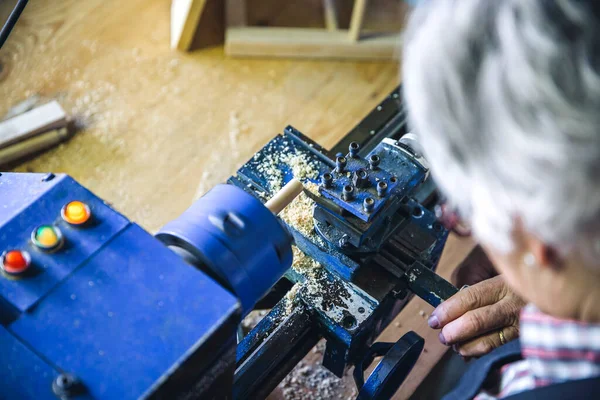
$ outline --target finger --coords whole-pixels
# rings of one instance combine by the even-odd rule
[[[450,322],[465,314],[466,312],[498,302],[503,296],[505,289],[501,276],[499,276],[484,281],[460,291],[437,307],[432,313],[428,321],[429,326],[435,329],[441,328]]]
[[[497,330],[463,343],[455,345],[457,352],[464,357],[479,357],[489,353],[496,348],[502,345],[499,333],[499,330]],[[505,327],[502,331],[507,343],[518,337],[519,332],[517,327],[511,326],[509,327]]]
[[[515,313],[509,303],[505,301],[499,301],[501,302],[469,311],[460,317],[444,326],[440,334],[440,340],[445,344],[450,345],[469,340],[491,331],[515,324]]]

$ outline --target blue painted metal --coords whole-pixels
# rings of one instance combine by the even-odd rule
[[[296,245],[309,257],[319,262],[323,268],[313,273],[310,279],[292,269],[285,274],[288,279],[299,284],[296,299],[311,317],[319,333],[327,339],[327,347],[322,364],[340,377],[349,365],[360,362],[377,336],[402,308],[410,298],[404,273],[416,260],[428,270],[435,269],[448,234],[436,220],[433,212],[414,199],[430,197],[420,193],[421,188],[431,191],[431,186],[422,184],[426,181],[426,169],[409,153],[394,143],[382,142],[363,158],[349,158],[345,169],[367,168],[367,157],[376,154],[381,160],[377,172],[377,178],[396,176],[396,180],[366,221],[361,199],[346,201],[339,194],[329,195],[351,181],[352,177],[336,175],[333,163],[322,150],[295,129],[287,128],[285,132],[269,143],[251,160],[242,166],[236,175],[228,181],[261,199],[270,196],[269,177],[263,164],[273,159],[285,159],[290,152],[301,152],[309,159],[311,165],[318,166],[319,174],[331,173],[340,180],[339,187],[320,188],[321,196],[310,196],[316,203],[314,214],[316,232],[307,234],[299,232],[292,226],[288,226],[294,237]],[[271,348],[268,341],[280,334],[279,328],[287,323],[275,310],[283,309],[287,300],[283,299],[244,340],[238,348],[238,367],[251,361],[259,347],[264,352],[282,350]],[[291,169],[282,162],[276,168],[285,171],[281,184],[285,184],[291,177]],[[338,240],[342,235],[355,236],[348,241],[351,246],[341,246]],[[257,379],[264,379],[259,375],[244,369],[235,374],[251,374]],[[401,358],[409,371],[414,361]],[[290,348],[296,348],[295,338],[289,335]],[[374,178],[367,195],[373,196]],[[246,375],[235,382],[247,382]],[[380,369],[391,363],[390,358]],[[397,365],[392,369],[399,370],[403,366]],[[389,385],[382,379],[379,384]]]
[[[0,325],[0,398],[53,400],[57,400],[51,389],[51,382],[61,373],[22,343],[3,327]]]
[[[185,245],[186,249],[198,257],[200,261],[228,283],[240,300],[244,314],[250,312],[258,300],[262,298],[288,269],[292,262],[291,238],[287,231],[262,203],[242,190],[232,185],[218,185],[197,201],[177,219],[165,225],[156,236],[168,244]]]
[[[46,295],[61,281],[112,238],[128,225],[127,219],[110,208],[100,199],[66,175],[58,175],[49,181],[43,181],[45,174],[18,174],[4,173],[0,178],[0,198],[2,202],[0,209],[0,244],[2,250],[15,249],[26,249],[31,254],[32,264],[27,279],[20,279],[17,284],[11,279],[0,279],[0,296],[21,312],[25,311]],[[60,251],[52,253],[45,252],[32,245],[30,239],[31,232],[38,226],[44,224],[55,224],[61,231],[66,242]],[[67,224],[60,218],[60,208],[72,200],[79,200],[89,204],[94,220],[84,228]]]
[[[61,175],[44,182],[41,174],[22,174],[2,173],[0,177],[0,222],[0,250],[25,249],[31,254],[33,272],[16,279],[0,276],[0,306],[2,310],[0,333],[0,393],[11,398],[45,398],[57,373],[70,372],[82,382],[88,395],[94,398],[116,398],[125,399],[178,393],[190,389],[204,376],[215,376],[214,367],[222,373],[235,362],[235,333],[240,316],[239,300],[201,271],[190,266],[158,240],[113,210],[101,200],[67,176]],[[52,253],[46,253],[35,248],[29,238],[32,228],[45,223],[55,223],[65,236],[65,246]],[[73,227],[60,220],[60,209],[71,200],[81,200],[89,205],[94,219],[84,226]],[[221,390],[230,391],[233,369],[226,385]]]
[[[375,343],[369,350],[363,361],[357,364],[353,375],[359,391],[357,400],[386,400],[392,397],[412,369],[424,347],[424,340],[418,335],[411,331],[402,336],[396,343]],[[377,356],[384,356],[374,369],[365,383],[363,375],[365,370]]]

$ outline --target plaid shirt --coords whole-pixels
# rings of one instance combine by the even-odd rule
[[[503,366],[500,370],[501,376],[498,388],[493,391],[483,391],[474,399],[479,400],[487,400],[498,399],[521,392],[565,381],[591,378],[600,376],[600,324],[593,324],[570,320],[558,319],[542,313],[534,306],[530,304],[525,307],[521,313],[520,326],[520,337],[523,359]]]

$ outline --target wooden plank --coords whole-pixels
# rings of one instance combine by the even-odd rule
[[[0,149],[48,130],[63,127],[67,124],[67,115],[60,105],[57,101],[52,101],[48,103],[2,122],[0,122]]]
[[[4,148],[0,149],[0,166],[9,164],[26,157],[39,152],[50,148],[68,139],[69,137],[69,133],[67,128],[56,129],[51,130],[29,138]]]
[[[350,24],[348,35],[351,41],[356,42],[360,37],[367,4],[367,0],[355,0],[351,19]]]
[[[323,0],[323,4],[325,20],[325,24],[328,31],[335,31],[339,29],[338,21],[338,17],[335,2],[335,0]]]
[[[325,29],[262,27],[247,27],[243,28],[228,28],[226,37],[225,50],[227,55],[235,57],[290,57],[309,58],[394,60],[399,57],[401,38],[400,34],[375,34],[365,37],[357,42],[349,42],[348,37],[348,31],[340,30],[332,32]]]
[[[206,4],[206,0],[172,0],[171,7],[171,48],[186,52],[190,47],[195,33],[199,24],[201,16]]]

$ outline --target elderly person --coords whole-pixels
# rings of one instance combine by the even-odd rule
[[[438,186],[472,228],[473,233],[500,274],[459,292],[433,312],[429,324],[440,330],[440,340],[466,356],[479,356],[499,347],[473,364],[449,399],[538,398],[600,398],[600,2],[591,0],[426,0],[413,11],[406,33],[402,67],[405,97],[411,128],[419,135]],[[522,299],[528,303],[518,316]],[[520,334],[519,339],[503,345]]]

